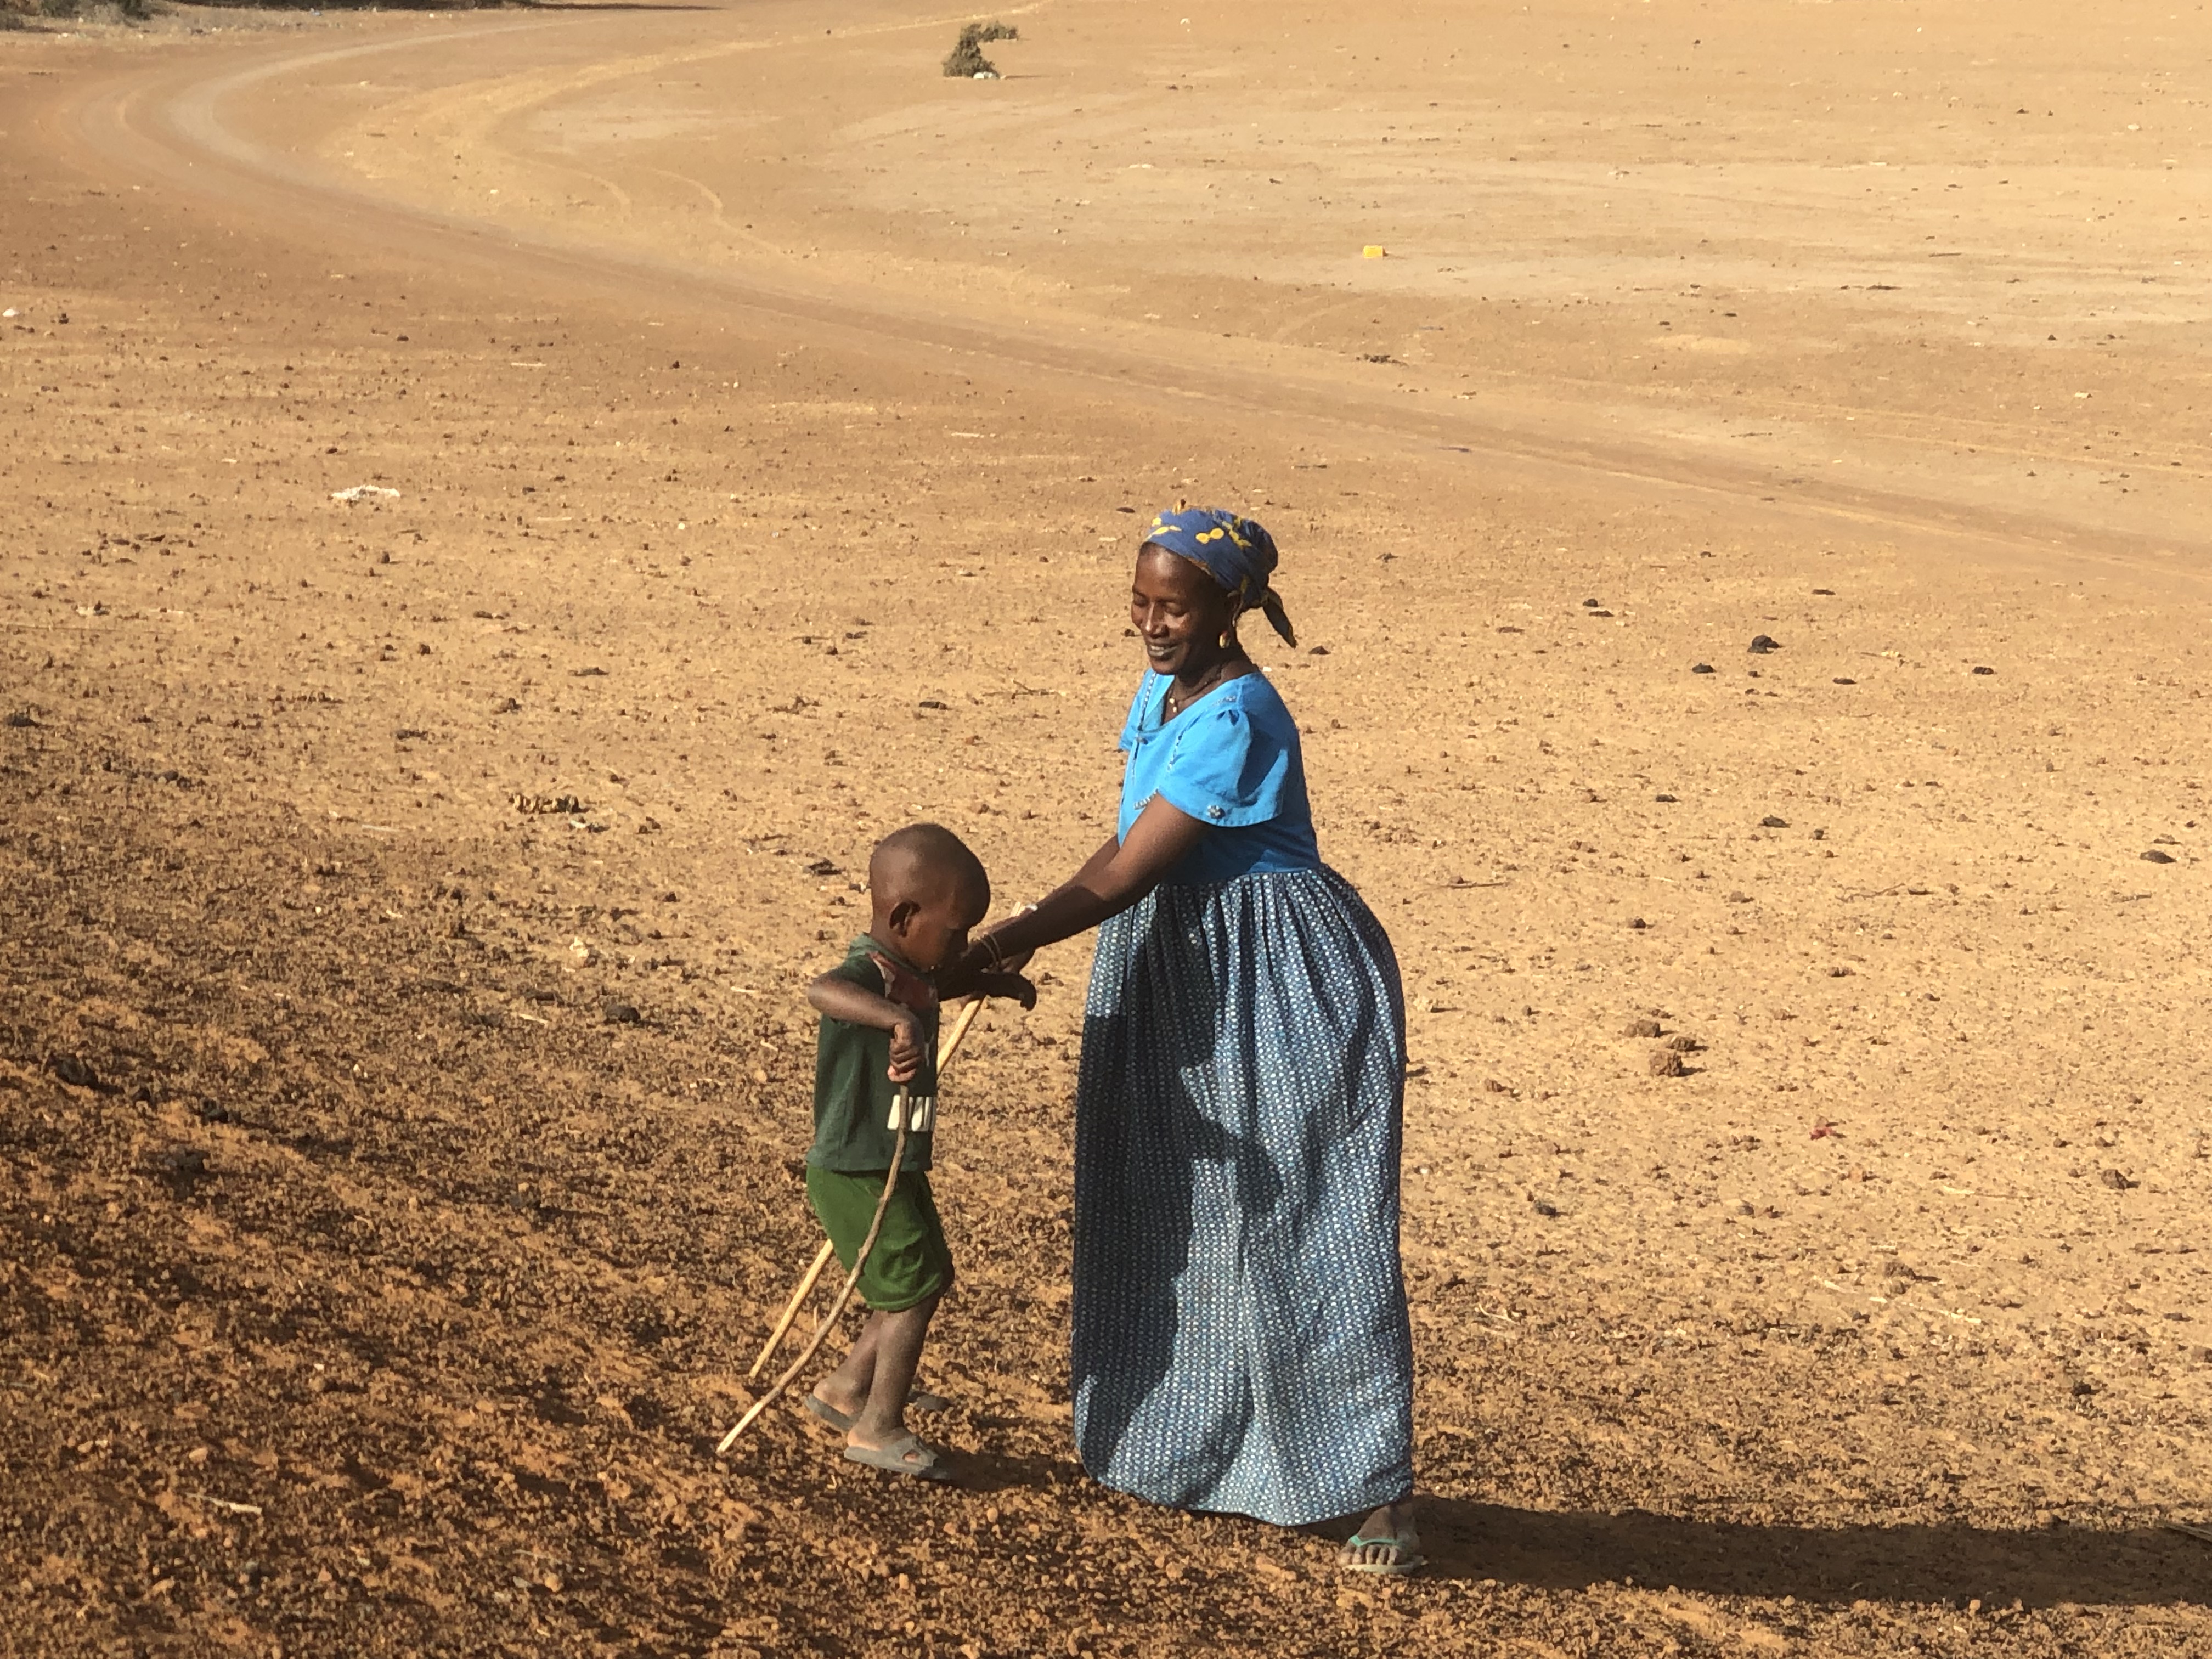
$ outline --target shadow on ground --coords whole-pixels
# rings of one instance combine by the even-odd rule
[[[2148,1527],[2120,1530],[2054,1527],[2014,1531],[1957,1524],[1816,1528],[1700,1521],[1638,1511],[1606,1515],[1547,1512],[1431,1498],[1424,1501],[1422,1532],[1432,1572],[1449,1578],[1490,1578],[1544,1589],[1569,1589],[1628,1578],[1644,1588],[1672,1588],[1721,1595],[1923,1603],[1978,1600],[1997,1606],[2212,1604],[2212,1548],[2180,1534]]]

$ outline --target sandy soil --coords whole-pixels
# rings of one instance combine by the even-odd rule
[[[986,84],[939,77],[952,15],[842,3],[302,20],[182,13],[158,28],[0,35],[0,1653],[802,1653],[2161,1654],[2212,1650],[2212,1547],[2162,1523],[2212,1522],[2204,1265],[2208,605],[2205,77],[2194,11],[1908,6],[1370,7],[1353,27],[1260,6],[1044,0]],[[1036,1013],[991,1012],[947,1092],[939,1189],[964,1274],[928,1361],[969,1484],[922,1492],[854,1470],[789,1413],[715,1461],[754,1350],[814,1239],[798,1188],[812,1038],[797,988],[860,926],[866,846],[917,815],[970,836],[1011,903],[1056,879],[1111,823],[1117,726],[1138,670],[1121,605],[1139,514],[1176,495],[1243,503],[1277,530],[1302,648],[1260,647],[1304,726],[1324,848],[1392,926],[1414,1003],[1405,1195],[1431,1574],[1388,1587],[1339,1579],[1328,1537],[1147,1510],[1090,1486],[1071,1455],[1065,1376],[1068,1111],[1085,953],[1055,951]]]

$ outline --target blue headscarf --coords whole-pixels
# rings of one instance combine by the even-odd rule
[[[1178,509],[1157,514],[1145,541],[1202,566],[1237,602],[1237,613],[1261,609],[1281,639],[1295,647],[1295,636],[1280,598],[1273,591],[1269,579],[1279,559],[1273,539],[1260,524],[1218,508]]]

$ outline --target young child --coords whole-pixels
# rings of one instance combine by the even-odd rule
[[[927,823],[896,830],[876,846],[868,866],[872,913],[869,932],[853,941],[844,962],[811,983],[807,996],[823,1016],[818,1036],[814,1141],[805,1159],[808,1197],[848,1273],[866,1235],[890,1171],[897,1125],[897,1085],[908,1086],[908,1136],[899,1177],[857,1287],[871,1312],[848,1357],[807,1399],[807,1409],[846,1433],[847,1459],[929,1480],[950,1479],[942,1453],[905,1428],[906,1408],[941,1407],[945,1402],[911,1390],[928,1323],[955,1271],[929,1185],[936,1089],[937,995],[928,976],[962,958],[970,930],[988,914],[991,890],[981,862],[951,831]],[[984,975],[977,994],[1011,997],[1033,1007],[1035,989],[1016,973]]]

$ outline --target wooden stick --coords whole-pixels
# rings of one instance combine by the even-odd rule
[[[951,1030],[941,1039],[936,1058],[936,1067],[940,1072],[951,1060],[984,1006],[985,999],[979,994],[969,1001],[956,1018]]]
[[[908,1135],[910,1109],[908,1088],[902,1084],[895,1096],[897,1125],[892,1162],[867,1233],[860,1248],[853,1267],[830,1310],[801,1354],[717,1444],[716,1455],[723,1455],[738,1438],[788,1387],[810,1363],[844,1310],[872,1253],[900,1175]]]
[[[747,1374],[748,1381],[756,1380],[791,1328],[805,1300],[812,1292],[823,1271],[835,1252],[833,1244],[825,1239],[769,1336],[764,1346]]]

